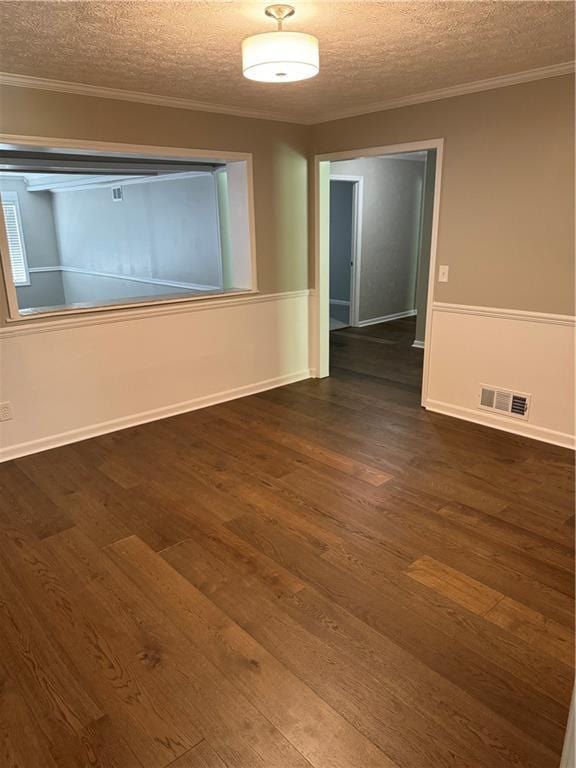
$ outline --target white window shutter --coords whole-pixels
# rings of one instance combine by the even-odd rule
[[[13,278],[15,285],[25,285],[29,283],[29,279],[25,249],[17,199],[6,193],[2,193],[2,203],[8,246]]]

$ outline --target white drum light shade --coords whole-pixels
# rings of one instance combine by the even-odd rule
[[[262,82],[293,82],[314,77],[319,71],[319,52],[318,41],[315,36],[303,33],[276,31],[274,32],[258,34],[247,38],[242,42],[242,51],[243,73],[246,78]]]

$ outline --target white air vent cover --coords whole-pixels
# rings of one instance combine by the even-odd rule
[[[112,198],[114,202],[119,202],[123,200],[123,192],[122,187],[118,186],[119,187],[112,187]]]
[[[495,411],[503,415],[511,416],[515,418],[527,419],[530,405],[531,395],[524,393],[518,393],[486,385],[481,385],[479,407],[483,409]]]

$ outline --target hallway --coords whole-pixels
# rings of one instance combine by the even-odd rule
[[[360,376],[373,377],[398,388],[420,394],[424,351],[413,347],[416,324],[415,316],[359,328],[350,327],[330,332],[330,367],[333,374],[354,373]]]

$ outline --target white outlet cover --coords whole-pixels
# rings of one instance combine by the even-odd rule
[[[447,265],[440,265],[439,268],[438,277],[438,281],[440,282],[444,282],[444,283],[448,282],[449,270],[449,266]]]
[[[13,417],[12,408],[10,402],[2,402],[0,405],[0,421],[10,421]]]

